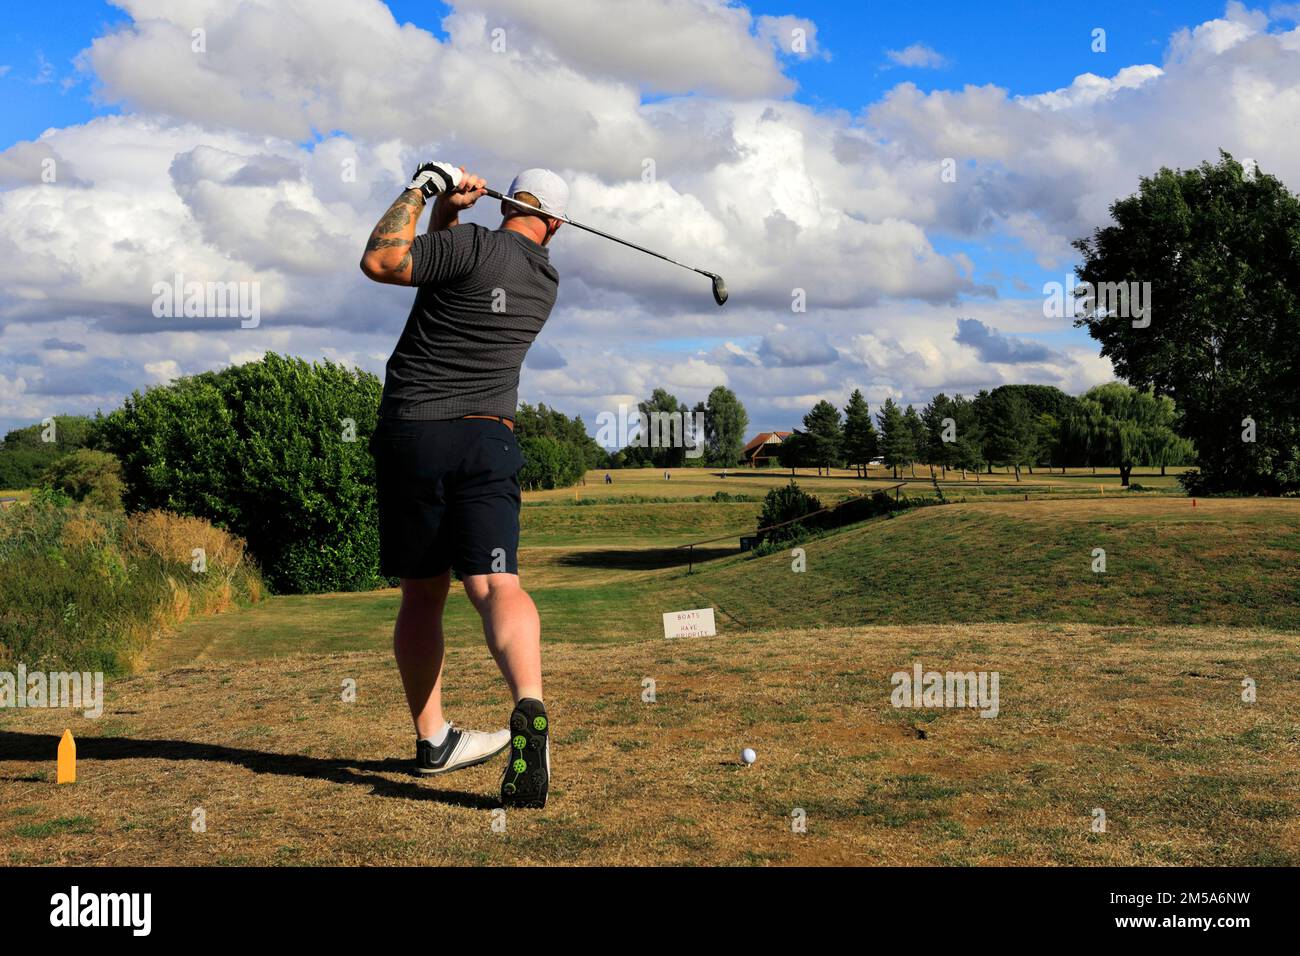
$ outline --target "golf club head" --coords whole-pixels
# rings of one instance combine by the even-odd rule
[[[721,276],[710,274],[712,281],[712,290],[713,296],[717,305],[721,306],[727,301],[728,293],[725,282]]]

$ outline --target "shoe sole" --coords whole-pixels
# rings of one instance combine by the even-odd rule
[[[445,774],[484,763],[497,756],[509,747],[510,742],[508,741],[496,750],[475,759],[446,767],[433,769],[428,769],[416,766],[415,771],[416,775],[425,777]]]
[[[549,723],[540,731],[533,727],[527,715],[517,710],[511,715],[511,763],[503,776],[501,788],[501,801],[504,806],[510,807],[542,809],[545,805],[549,789],[549,774],[546,764],[546,748],[549,731]],[[514,762],[523,759],[527,768],[521,773],[513,770]],[[517,744],[522,737],[523,747]]]

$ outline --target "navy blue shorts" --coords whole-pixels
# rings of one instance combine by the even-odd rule
[[[495,573],[518,573],[519,514],[521,501],[518,473],[524,462],[513,432],[502,423],[482,418],[432,421],[381,419],[369,443],[376,467],[380,541],[380,571],[385,576],[404,578],[436,577],[453,567],[460,576]]]

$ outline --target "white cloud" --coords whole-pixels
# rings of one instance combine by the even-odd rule
[[[408,311],[411,291],[367,283],[355,267],[365,236],[418,159],[444,155],[501,183],[524,165],[551,165],[571,181],[573,216],[727,277],[733,299],[718,311],[703,278],[572,229],[562,230],[551,251],[563,278],[559,305],[523,375],[523,397],[590,415],[668,383],[692,404],[726,381],[749,403],[755,428],[788,425],[820,396],[840,403],[858,386],[873,400],[923,401],[936,389],[967,392],[1029,377],[1076,391],[1111,377],[1109,363],[1041,315],[1040,299],[996,300],[976,254],[939,251],[934,235],[1023,246],[1047,269],[1066,271],[1072,240],[1106,220],[1108,204],[1161,165],[1193,166],[1225,148],[1290,181],[1300,181],[1300,148],[1289,128],[1300,107],[1300,30],[1278,32],[1258,13],[1230,3],[1223,17],[1174,35],[1161,63],[1122,66],[1111,76],[1084,74],[1062,88],[1019,97],[992,85],[926,92],[902,82],[858,116],[787,100],[791,57],[823,56],[814,22],[791,16],[756,16],[723,0],[653,0],[612,18],[591,0],[549,8],[514,0],[462,3],[443,22],[446,39],[396,20],[378,1],[121,0],[134,22],[96,40],[77,62],[102,96],[125,110],[0,151],[0,420],[26,419],[53,403],[112,407],[121,388],[255,357],[269,349],[354,363],[379,373]],[[194,280],[259,282],[263,326],[243,331],[236,322],[152,317],[152,285],[179,272]],[[958,317],[1050,348],[1047,362],[989,364],[952,339]],[[937,65],[930,50],[897,53],[913,65]],[[207,53],[191,52],[193,26],[207,30]],[[787,319],[796,289],[807,298],[808,313]],[[41,182],[40,160],[55,159],[59,181]],[[788,46],[794,28],[806,28],[807,52]],[[491,225],[495,218],[485,204],[466,218]],[[944,158],[956,160],[957,182],[940,177]],[[85,344],[84,353],[44,345],[48,341]],[[491,48],[495,28],[506,29],[502,53]]]
[[[1069,87],[1046,93],[1019,98],[1025,105],[1055,110],[1092,104],[1112,96],[1119,90],[1135,89],[1163,74],[1163,70],[1153,65],[1147,64],[1122,68],[1113,78],[1107,78],[1088,73],[1077,76]]]
[[[1208,21],[1191,29],[1183,28],[1176,33],[1171,40],[1169,53],[1173,59],[1182,60],[1192,59],[1202,55],[1217,56],[1255,35],[1262,33],[1267,27],[1270,18],[1264,12],[1250,10],[1237,0],[1230,0],[1226,7],[1224,17]]]
[[[922,43],[915,43],[899,50],[886,50],[886,56],[895,65],[911,68],[939,69],[948,65],[948,60],[932,48]]]
[[[540,4],[532,0],[475,0],[473,8],[486,16],[489,28],[503,28],[507,48],[547,52],[567,67],[588,75],[613,77],[660,93],[702,93],[742,97],[783,95],[794,87],[774,60],[769,45],[777,29],[809,26],[810,21],[794,18],[760,18],[757,31],[748,9],[720,0],[642,0],[613,7],[605,0],[569,0],[561,4]]]
[[[164,360],[157,362],[146,363],[143,368],[153,379],[155,384],[163,384],[174,380],[181,375],[180,365],[174,360]]]

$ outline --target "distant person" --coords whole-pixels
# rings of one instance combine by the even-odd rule
[[[606,484],[612,484],[613,480],[610,474],[606,473],[604,480]]]
[[[508,194],[530,209],[501,201],[502,224],[495,231],[457,219],[485,193],[485,180],[445,163],[424,163],[373,230],[360,264],[373,281],[418,287],[405,327],[387,364],[378,425],[369,442],[376,468],[382,575],[400,578],[402,596],[394,631],[394,652],[415,726],[417,773],[441,774],[483,762],[509,749],[499,789],[503,805],[543,807],[550,787],[549,722],[543,702],[539,615],[518,577],[521,452],[513,431],[522,361],[555,306],[559,277],[546,248],[562,223],[546,213],[563,214],[570,190],[560,176],[543,169],[527,169],[515,177]],[[458,729],[444,719],[441,700],[444,654],[443,612],[454,568],[481,619],[488,647],[509,686],[515,704],[507,729],[489,733]],[[415,234],[427,200],[435,198],[427,231]]]

